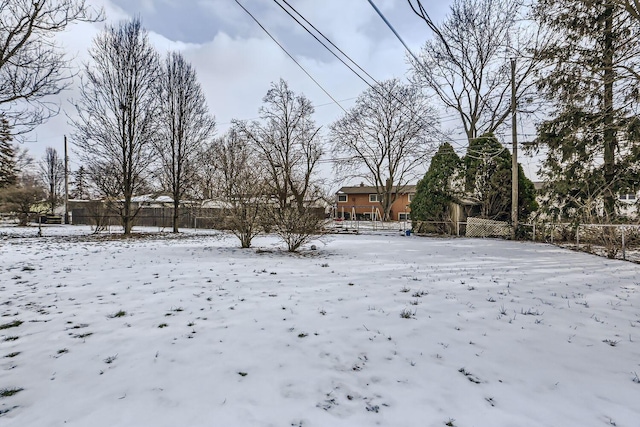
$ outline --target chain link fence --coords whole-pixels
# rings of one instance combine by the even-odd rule
[[[640,224],[581,224],[559,223],[533,223],[519,225],[516,236],[518,240],[525,240],[549,243],[606,257],[640,262]],[[416,233],[428,235],[442,235],[483,238],[495,237],[500,238],[511,238],[511,224],[504,221],[497,221],[479,218],[469,217],[464,222],[442,221],[417,221],[413,222],[413,228]]]
[[[640,262],[640,225],[636,224],[577,224],[562,223],[558,224],[533,224],[533,240],[556,244],[578,250],[609,257]]]
[[[479,218],[469,217],[466,222],[466,230],[465,235],[468,237],[510,237],[512,228],[509,223],[503,221],[499,221]]]

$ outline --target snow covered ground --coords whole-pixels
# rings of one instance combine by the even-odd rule
[[[256,249],[239,250],[235,238],[222,234],[186,233],[179,238],[146,235],[125,240],[86,236],[86,227],[48,227],[40,239],[36,229],[0,228],[0,395],[0,426],[15,426],[471,426],[640,426],[640,265],[605,259],[548,245],[477,239],[434,239],[388,235],[337,235],[317,244],[318,250],[295,255],[283,252],[274,237],[256,239]]]

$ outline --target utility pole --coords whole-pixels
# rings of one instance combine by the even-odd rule
[[[511,101],[512,123],[512,196],[511,211],[512,227],[511,238],[515,241],[518,225],[518,173],[517,143],[516,94],[516,81],[515,77],[516,65],[516,58],[511,58],[511,80],[512,86]]]
[[[65,210],[64,223],[69,225],[69,212],[68,207],[69,197],[69,181],[68,177],[69,173],[68,164],[68,151],[67,138],[65,134],[64,139],[64,161],[65,183]]]

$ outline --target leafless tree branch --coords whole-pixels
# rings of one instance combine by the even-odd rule
[[[336,158],[335,167],[337,174],[344,178],[360,178],[376,187],[385,221],[390,218],[392,204],[407,184],[416,180],[422,171],[420,167],[425,165],[435,150],[434,138],[436,134],[436,126],[435,111],[430,107],[427,99],[417,87],[403,84],[397,79],[385,81],[361,94],[356,101],[356,105],[331,126],[331,137],[334,142],[332,155]]]
[[[77,22],[93,22],[103,19],[103,11],[93,8],[84,0],[0,0],[0,109],[10,121],[16,133],[24,133],[58,113],[58,106],[47,100],[47,96],[58,94],[70,85],[73,74],[68,65],[68,59],[54,39],[55,35],[63,31],[70,25]]]
[[[152,144],[158,137],[159,106],[157,94],[157,86],[159,63],[158,55],[150,43],[148,37],[139,20],[135,19],[115,26],[110,26],[97,36],[90,52],[92,62],[85,65],[85,80],[81,88],[81,97],[76,106],[79,117],[72,122],[75,128],[73,140],[79,151],[89,174],[103,196],[115,200],[125,233],[130,234],[137,211],[131,204],[132,197],[143,189],[153,158]]]

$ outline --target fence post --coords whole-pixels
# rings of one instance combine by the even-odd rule
[[[456,234],[459,238],[460,234],[460,222],[458,221],[456,221]]]
[[[580,226],[579,224],[576,228],[576,244],[578,251],[579,249],[579,244],[580,246],[579,239],[579,232]]]
[[[622,256],[623,260],[626,260],[626,254],[625,235],[625,228],[623,227],[621,227],[622,241]]]
[[[536,224],[534,221],[533,226],[533,240],[535,243],[536,239]]]

